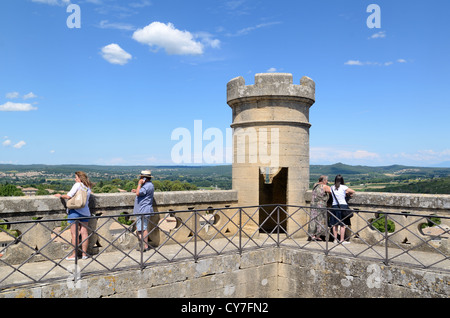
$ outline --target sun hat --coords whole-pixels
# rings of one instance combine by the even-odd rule
[[[152,177],[151,172],[150,170],[143,170],[142,172],[141,170],[140,177],[147,177],[151,178]]]

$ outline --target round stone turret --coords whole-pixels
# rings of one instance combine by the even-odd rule
[[[292,205],[305,205],[305,193],[309,187],[309,109],[315,102],[315,82],[306,76],[300,80],[300,85],[293,84],[293,74],[281,73],[268,73],[266,74],[255,74],[255,85],[246,85],[243,77],[234,78],[227,85],[227,103],[232,108],[233,148],[233,189],[238,191],[239,205],[244,206],[269,204]],[[271,224],[264,224],[270,231]],[[259,215],[260,220],[264,219],[265,215]]]

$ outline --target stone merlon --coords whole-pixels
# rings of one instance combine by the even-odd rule
[[[252,98],[264,96],[287,96],[301,98],[307,100],[312,105],[315,101],[315,82],[311,79],[305,76],[301,78],[300,85],[293,85],[293,74],[285,73],[261,73],[255,75],[255,85],[245,85],[245,81],[243,77],[237,77],[228,82],[227,87],[227,102],[237,99],[246,98]]]

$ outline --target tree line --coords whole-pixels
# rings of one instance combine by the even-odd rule
[[[138,179],[128,180],[114,179],[109,181],[100,181],[94,184],[91,190],[94,193],[118,193],[122,190],[126,192],[131,192],[131,190],[137,188]],[[188,182],[165,180],[154,180],[153,183],[156,191],[160,192],[173,191],[191,191],[198,190],[197,186]],[[71,188],[73,183],[69,184],[62,184],[58,185],[52,184],[51,186],[44,184],[28,184],[23,186],[23,188],[36,188],[37,190],[36,195],[50,195],[53,193],[67,193]],[[4,184],[0,184],[0,197],[21,196],[25,195],[20,188],[13,184],[6,183]]]

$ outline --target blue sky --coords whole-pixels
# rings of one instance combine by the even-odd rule
[[[1,0],[0,9],[0,163],[31,164],[172,165],[171,151],[178,141],[170,139],[172,132],[180,126],[194,132],[194,120],[201,120],[203,130],[213,127],[225,132],[232,120],[231,110],[226,103],[226,83],[237,76],[243,76],[248,84],[253,84],[255,73],[273,72],[292,73],[296,85],[304,75],[316,81],[316,102],[310,110],[310,132],[311,164],[341,163],[377,166],[396,164],[431,166],[450,161],[449,124],[450,51],[449,22],[450,2],[446,0],[421,1],[333,0],[304,1],[227,0],[163,0]],[[367,6],[376,4],[380,7],[381,28],[369,28]],[[78,4],[80,20],[72,19],[75,11],[67,9],[70,4]],[[80,28],[69,28],[68,19],[72,22],[80,21]]]

